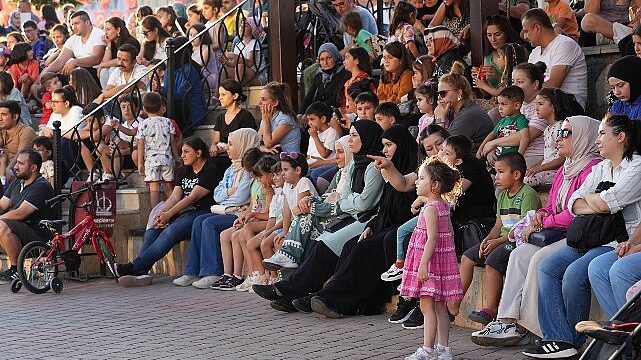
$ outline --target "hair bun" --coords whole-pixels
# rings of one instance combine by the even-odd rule
[[[463,65],[460,61],[456,61],[452,63],[452,65],[449,74],[456,75],[463,75],[465,71],[465,67]]]
[[[244,93],[240,93],[238,99],[239,102],[243,102],[247,101],[248,97]]]
[[[539,61],[535,63],[534,66],[543,74],[545,73],[547,69],[547,65],[543,62],[541,61]]]

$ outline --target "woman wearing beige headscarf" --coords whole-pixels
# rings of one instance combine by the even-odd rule
[[[240,207],[250,202],[250,176],[241,164],[241,160],[246,151],[259,146],[258,134],[254,129],[242,128],[228,134],[227,152],[233,164],[225,171],[223,179],[214,190],[214,199],[217,203],[211,208],[215,213],[204,214],[194,219],[191,232],[191,239],[184,271],[184,275],[174,280],[173,283],[178,286],[187,286],[192,285],[198,288],[209,288],[223,273],[223,264],[220,247],[220,233],[224,230],[230,228],[238,217],[237,212]]]
[[[484,346],[511,346],[530,339],[526,336],[528,330],[538,336],[542,336],[538,316],[538,268],[541,261],[565,245],[565,238],[542,248],[528,243],[527,239],[532,232],[556,228],[566,229],[573,217],[568,208],[568,199],[581,185],[592,171],[592,167],[600,162],[599,151],[595,143],[600,122],[586,116],[574,116],[566,119],[561,126],[557,142],[559,156],[566,159],[563,165],[556,173],[549,195],[547,206],[537,211],[530,225],[522,231],[521,236],[526,242],[517,246],[510,255],[506,276],[505,284],[499,305],[497,320],[491,322],[483,329],[472,334],[472,342]],[[496,334],[501,334],[500,339]]]
[[[304,250],[309,240],[314,238],[322,233],[325,224],[334,218],[337,212],[337,205],[344,182],[347,181],[347,170],[354,157],[348,145],[349,136],[343,136],[335,142],[336,159],[339,170],[334,177],[325,193],[321,196],[313,196],[300,202],[296,210],[300,214],[293,219],[287,238],[284,240],[282,249],[268,259],[263,260],[264,267],[270,270],[279,270],[284,267],[289,268],[296,267],[300,261]]]

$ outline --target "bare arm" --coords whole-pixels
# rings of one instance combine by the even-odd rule
[[[442,24],[445,18],[445,3],[442,3],[437,10],[428,27],[434,27]]]
[[[38,209],[29,202],[25,201],[16,209],[8,211],[0,216],[0,219],[24,220],[35,211]]]
[[[48,67],[43,70],[41,74],[48,72],[58,73],[69,60],[73,58],[73,52],[67,48],[63,48],[59,54],[56,58]]]
[[[517,134],[520,137],[519,142],[518,152],[522,154],[524,154],[529,143],[529,133],[528,128],[525,128],[517,132]]]
[[[572,66],[566,65],[556,65],[551,68],[550,77],[543,85],[544,88],[560,88],[564,81],[571,67]]]
[[[600,4],[601,0],[585,0],[584,6],[583,10],[584,14],[590,13],[597,14],[600,12]]]

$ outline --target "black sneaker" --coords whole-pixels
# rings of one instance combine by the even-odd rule
[[[533,358],[544,359],[556,359],[569,358],[573,357],[579,353],[571,344],[565,342],[553,341],[540,341],[536,346],[521,352],[526,356]]]
[[[10,268],[5,271],[1,273],[0,274],[0,285],[9,284],[13,282],[13,280],[18,279],[18,277],[16,269]]]
[[[424,318],[422,312],[417,304],[414,309],[411,312],[409,316],[403,323],[403,328],[408,329],[422,329],[424,325]]]
[[[308,296],[293,300],[292,303],[293,307],[297,310],[304,313],[309,313],[313,312],[312,308],[311,307],[311,301],[312,295],[308,295]]]
[[[402,323],[409,318],[410,314],[417,304],[417,299],[411,298],[408,300],[401,296],[399,296],[397,304],[397,311],[387,320],[391,323]]]
[[[116,263],[114,269],[116,272],[116,276],[119,277],[129,275],[134,275],[135,271],[134,265],[131,263],[126,263],[120,264],[122,263]]]
[[[235,276],[230,276],[227,281],[223,283],[221,283],[217,289],[227,291],[231,290],[235,290],[236,287],[244,282],[244,278],[240,278],[240,279]]]
[[[230,277],[229,275],[224,274],[216,281],[210,285],[210,289],[219,289],[220,286],[228,281]]]
[[[282,296],[278,294],[277,290],[275,285],[263,285],[253,284],[252,287],[253,291],[258,295],[263,298],[267,300],[279,300],[283,297]]]
[[[284,312],[291,313],[297,312],[297,310],[292,304],[292,303],[282,299],[278,300],[275,300],[270,302],[270,306],[275,310]]]

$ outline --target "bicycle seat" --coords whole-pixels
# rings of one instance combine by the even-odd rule
[[[53,228],[54,229],[59,229],[66,225],[68,221],[62,220],[41,220],[38,225],[42,228],[49,229]]]

